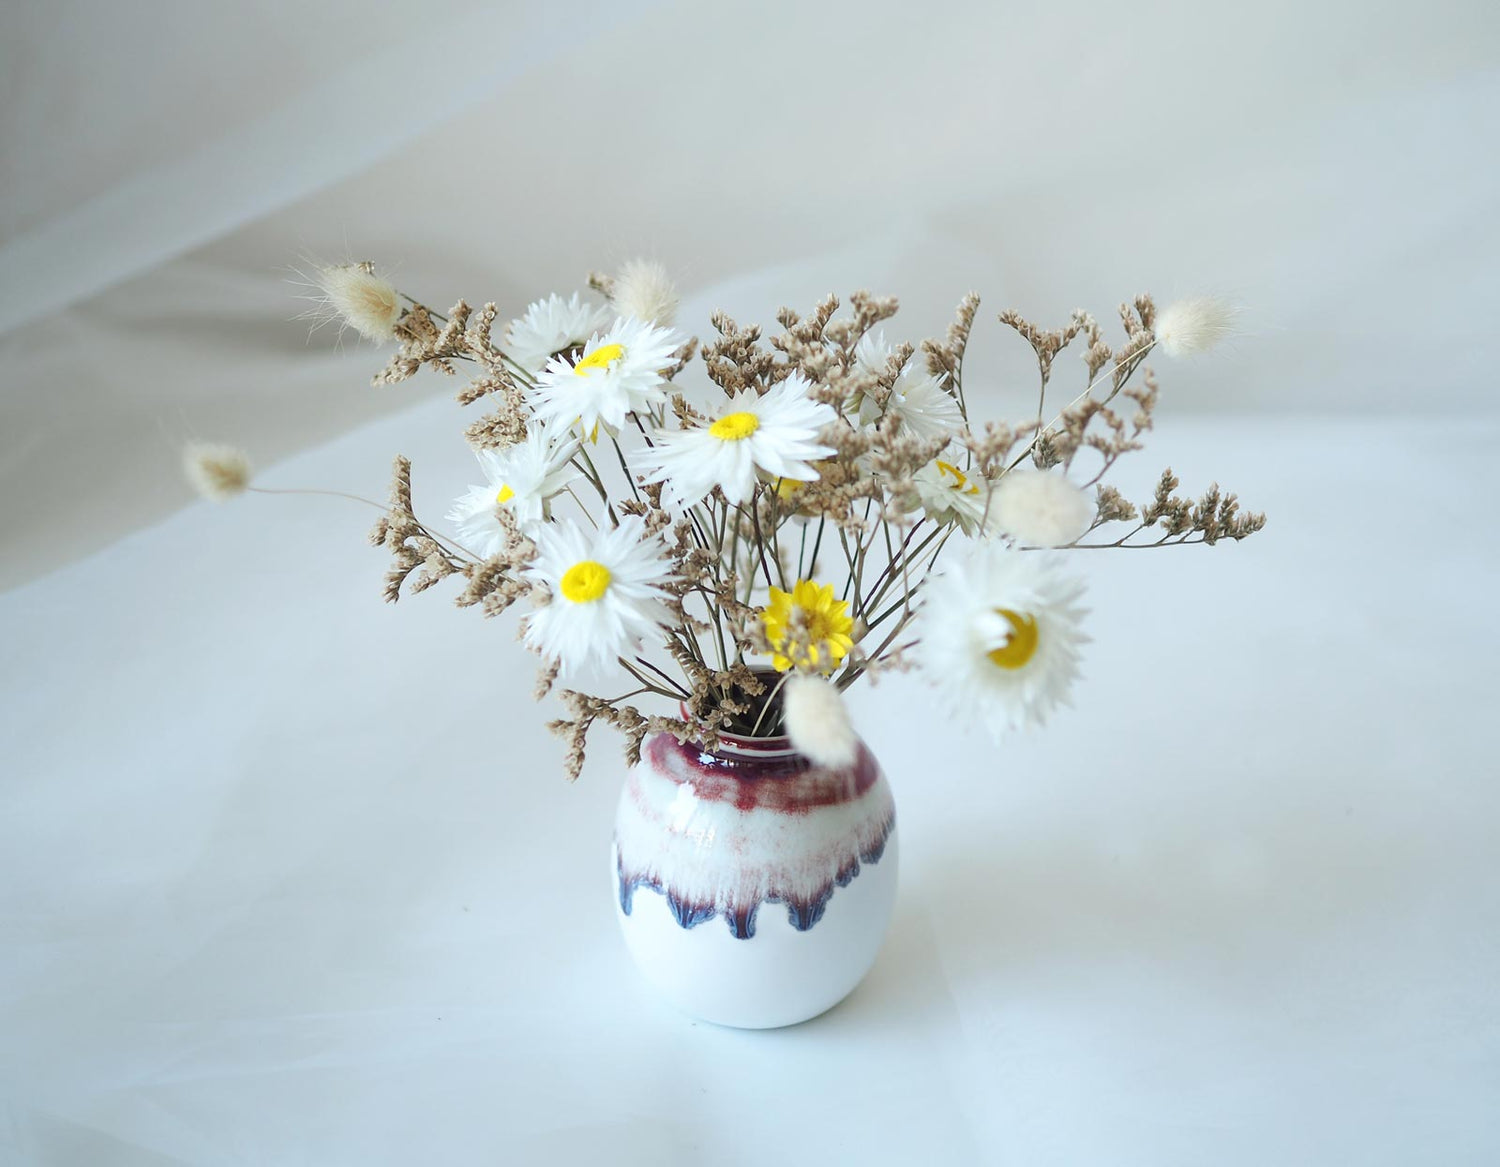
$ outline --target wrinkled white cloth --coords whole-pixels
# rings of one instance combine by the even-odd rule
[[[658,1004],[632,972],[613,920],[607,846],[622,762],[602,731],[580,783],[564,783],[512,624],[453,609],[438,590],[388,608],[378,599],[384,554],[363,544],[364,509],[338,500],[248,496],[218,509],[201,504],[0,599],[0,865],[0,1162],[91,1167],[181,1164],[702,1163],[1293,1164],[1488,1164],[1500,1157],[1496,1093],[1500,872],[1494,844],[1500,795],[1488,730],[1499,675],[1500,623],[1482,588],[1500,567],[1486,503],[1499,424],[1182,421],[1165,412],[1157,434],[1124,475],[1139,497],[1167,462],[1193,487],[1215,477],[1273,516],[1266,532],[1239,546],[1073,556],[1091,580],[1087,679],[1046,732],[998,746],[950,725],[911,676],[855,691],[853,715],[892,777],[902,834],[903,879],[891,938],[866,984],[825,1018],[782,1032],[742,1033],[691,1023]],[[434,401],[324,445],[268,472],[264,483],[380,490],[391,453],[413,455],[419,508],[436,516],[470,473],[452,403]]]
[[[897,339],[939,334],[965,290],[984,293],[983,319],[1011,306],[1052,327],[1083,306],[1107,321],[1118,303],[1145,289],[1163,298],[1215,291],[1245,304],[1244,335],[1210,391],[1183,396],[1178,408],[1218,412],[1443,411],[1493,407],[1483,338],[1497,315],[1500,53],[1495,6],[1452,0],[1417,6],[1350,0],[1263,0],[1252,9],[1164,0],[1056,5],[957,4],[914,13],[899,0],[762,0],[752,13],[680,0],[635,4],[450,2],[432,14],[352,0],[244,5],[62,0],[0,9],[0,496],[0,588],[10,587],[168,513],[188,500],[173,455],[185,438],[241,443],[264,465],[436,388],[367,389],[369,361],[308,334],[290,269],[306,256],[378,261],[441,311],[459,297],[517,315],[530,299],[581,287],[587,271],[654,254],[702,307],[730,301],[744,319],[771,324],[775,309],[862,287],[904,298]],[[1024,378],[1031,356],[1019,345],[1010,368]]]
[[[962,1163],[1055,1165],[1490,1164],[1500,1161],[1499,790],[1488,728],[1500,678],[1491,482],[1499,427],[1486,360],[1500,263],[1496,16],[1492,4],[1269,0],[1251,9],[1169,3],[911,8],[893,0],[756,6],[450,3],[431,16],[365,3],[202,5],[68,1],[0,11],[0,528],[0,761],[0,1164],[84,1167],[195,1165]],[[683,326],[702,335],[714,306],[752,322],[861,286],[904,298],[892,340],[938,334],[969,287],[986,297],[968,371],[972,397],[1013,418],[1032,406],[1032,355],[993,321],[1008,306],[1050,325],[1149,288],[1161,298],[1215,290],[1247,305],[1243,336],[1211,360],[1164,367],[1160,430],[1123,471],[1139,499],[1169,462],[1192,488],[1217,478],[1272,514],[1268,531],[1243,545],[1074,557],[1092,580],[1087,679],[1048,731],[999,746],[951,726],[909,676],[855,692],[853,715],[892,777],[902,835],[902,888],[889,943],[866,984],[827,1017],[783,1033],[736,1033],[684,1021],[637,982],[613,924],[607,850],[622,761],[602,730],[582,781],[565,785],[512,624],[454,610],[439,591],[385,607],[365,509],[339,500],[259,496],[189,509],[176,451],[190,437],[245,445],[271,485],[383,492],[391,454],[413,455],[420,508],[438,517],[474,474],[441,378],[371,391],[372,349],[308,337],[288,268],[304,256],[378,260],[435,307],[494,299],[505,315],[636,254],[656,255],[683,285]]]

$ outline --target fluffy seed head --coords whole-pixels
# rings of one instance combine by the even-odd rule
[[[371,341],[388,341],[394,337],[394,327],[402,314],[401,297],[391,282],[376,274],[373,263],[363,263],[320,267],[314,273],[314,283],[321,297],[319,302],[322,316],[327,319],[337,319]]]
[[[1055,548],[1072,544],[1088,530],[1096,515],[1096,505],[1089,495],[1061,473],[1032,469],[1016,469],[1005,474],[995,489],[992,499],[996,527],[1024,546]]]
[[[245,453],[237,448],[226,445],[194,442],[187,445],[183,451],[183,468],[188,481],[201,496],[216,502],[223,502],[241,493],[248,487],[252,473],[250,463]]]
[[[625,263],[617,276],[612,297],[613,306],[620,315],[634,318],[668,328],[673,324],[679,303],[679,295],[664,266],[654,260],[636,259]]]
[[[852,764],[857,754],[858,741],[841,694],[829,681],[820,676],[795,672],[786,679],[783,690],[784,720],[792,745],[817,765],[841,769]]]
[[[1154,329],[1157,347],[1172,358],[1190,355],[1208,350],[1233,332],[1237,313],[1234,306],[1216,297],[1200,296],[1172,302],[1157,315]]]

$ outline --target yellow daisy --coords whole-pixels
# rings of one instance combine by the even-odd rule
[[[770,602],[762,614],[766,636],[773,650],[773,665],[780,672],[795,667],[831,673],[846,656],[855,643],[850,635],[854,624],[847,601],[835,599],[832,584],[820,585],[810,580],[799,580],[790,593],[772,586],[770,590]]]

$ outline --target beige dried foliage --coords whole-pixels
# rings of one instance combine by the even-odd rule
[[[1160,388],[1144,361],[1155,345],[1155,305],[1144,295],[1120,306],[1124,337],[1113,347],[1095,318],[1080,309],[1060,328],[1043,327],[1010,310],[997,318],[1031,346],[1040,379],[1034,415],[1010,422],[969,417],[964,381],[965,357],[978,322],[978,294],[964,295],[943,338],[896,346],[883,368],[868,370],[856,358],[861,339],[897,313],[897,301],[859,291],[842,304],[831,294],[804,314],[785,307],[776,314],[779,333],[716,312],[710,339],[685,343],[665,370],[667,405],[632,420],[621,434],[598,435],[573,457],[583,481],[578,500],[598,523],[633,514],[665,545],[672,575],[664,600],[669,616],[658,643],[619,663],[630,690],[611,697],[564,688],[557,695],[566,714],[549,725],[564,741],[564,772],[579,776],[592,728],[602,723],[621,733],[632,763],[652,733],[670,733],[712,748],[721,733],[772,732],[781,724],[775,681],[756,665],[770,654],[762,613],[771,586],[788,592],[799,578],[836,583],[848,601],[856,644],[832,679],[837,688],[911,666],[913,616],[925,581],[956,530],[951,518],[936,518],[923,504],[924,476],[939,458],[986,497],[1010,470],[1027,464],[1066,472],[1098,500],[1090,534],[1120,524],[1130,528],[1111,542],[1075,542],[1077,548],[1170,546],[1242,539],[1262,528],[1265,516],[1241,511],[1237,498],[1214,485],[1196,499],[1181,497],[1169,470],[1149,502],[1137,508],[1104,479],[1120,460],[1141,448],[1153,424]],[[746,503],[731,506],[718,489],[682,514],[664,508],[661,484],[645,484],[631,466],[629,450],[660,430],[703,428],[710,416],[675,384],[688,372],[721,393],[765,392],[797,371],[837,416],[818,438],[834,450],[813,482],[764,481]],[[465,431],[476,448],[507,448],[528,434],[530,376],[512,365],[490,337],[498,310],[490,303],[476,313],[461,301],[445,317],[414,303],[395,326],[399,346],[377,383],[401,381],[426,366],[450,376],[467,366],[474,374],[457,396],[462,405],[485,402],[490,410]],[[481,561],[424,526],[413,512],[409,463],[398,458],[389,510],[372,535],[394,558],[385,587],[389,600],[461,576],[457,604],[498,616],[521,600],[548,601],[526,572],[537,556],[536,542],[503,516],[502,551]],[[958,405],[965,424],[949,437],[917,437],[888,410],[896,378],[915,351]],[[1086,378],[1078,394],[1058,407],[1048,399],[1059,356],[1074,343]],[[793,650],[810,648],[818,630],[795,611],[788,631]],[[557,664],[543,660],[536,681],[539,698],[555,691]],[[618,280],[595,274],[589,284],[608,297],[619,291]],[[875,424],[860,422],[860,402],[874,403]],[[613,488],[600,468],[619,461]],[[640,699],[669,703],[653,712]]]
[[[388,508],[383,517],[377,521],[370,534],[371,542],[392,552],[393,563],[386,577],[384,594],[388,602],[398,602],[404,586],[410,595],[426,590],[448,576],[464,572],[464,563],[424,527],[414,514],[411,495],[411,465],[408,459],[399,456],[395,459]],[[413,580],[413,575],[420,567],[421,571]]]

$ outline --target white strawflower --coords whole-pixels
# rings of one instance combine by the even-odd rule
[[[956,400],[942,385],[940,380],[930,375],[915,352],[902,367],[885,405],[884,416],[894,416],[899,420],[903,431],[924,439],[952,436],[963,426],[963,416]],[[856,361],[869,373],[883,374],[894,351],[881,331],[863,336],[856,349]],[[858,403],[860,422],[867,425],[880,421],[882,413],[872,398],[865,397]]]
[[[614,318],[609,309],[585,302],[576,291],[566,300],[556,294],[530,304],[523,315],[509,323],[506,330],[505,352],[517,364],[533,374],[540,372],[552,357],[582,346],[594,334],[607,328]]]
[[[1216,297],[1199,296],[1173,302],[1157,314],[1154,331],[1156,346],[1173,359],[1209,350],[1233,331],[1237,313],[1234,306]]]
[[[558,662],[564,675],[581,668],[604,665],[633,650],[642,639],[658,635],[670,618],[662,600],[662,586],[672,577],[666,549],[659,536],[646,534],[643,518],[628,515],[612,530],[587,530],[570,521],[561,520],[541,526],[534,535],[539,554],[527,574],[544,584],[552,594],[550,602],[529,616],[524,641],[548,660]]]
[[[919,658],[922,669],[958,718],[984,722],[995,737],[1016,729],[1042,724],[1056,706],[1068,703],[1069,689],[1079,674],[1079,647],[1089,639],[1081,632],[1083,582],[1064,571],[1058,557],[1009,549],[1000,543],[984,543],[928,584],[918,618]]]
[[[729,398],[719,415],[709,425],[676,431],[659,431],[652,447],[636,456],[642,466],[655,466],[646,481],[664,483],[673,500],[680,505],[693,505],[719,486],[730,503],[741,503],[753,494],[759,470],[772,480],[816,481],[820,473],[809,463],[837,452],[817,441],[819,431],[837,418],[834,408],[809,397],[810,383],[800,374],[794,373],[760,396],[752,389],[741,390]]]
[[[785,727],[793,746],[817,765],[837,769],[852,765],[857,756],[858,741],[839,690],[823,676],[799,672],[791,674],[784,683],[782,695]]]
[[[664,327],[673,326],[679,303],[679,295],[664,266],[652,260],[637,259],[625,262],[616,278],[612,296],[612,305],[621,316],[632,317]]]
[[[318,267],[311,276],[318,293],[313,316],[321,323],[335,318],[367,339],[380,342],[394,338],[394,329],[403,312],[400,295],[392,282],[376,274],[373,263],[361,263]]]
[[[1002,477],[994,489],[991,505],[996,527],[1020,544],[1035,547],[1056,548],[1074,543],[1090,528],[1097,514],[1096,504],[1090,496],[1061,473],[1028,468],[1011,470]]]
[[[541,425],[533,426],[526,440],[503,450],[482,449],[475,453],[486,478],[486,485],[472,487],[456,501],[446,517],[456,526],[467,547],[485,558],[497,554],[504,545],[504,532],[498,516],[501,508],[509,511],[523,530],[529,530],[550,517],[550,501],[567,487],[579,474],[568,462],[578,447],[578,441],[570,435],[557,442]]]
[[[241,493],[248,488],[252,475],[251,465],[247,456],[242,450],[228,445],[192,442],[184,446],[182,458],[184,472],[189,482],[200,495],[212,501],[223,502]]]
[[[940,458],[928,464],[912,475],[912,482],[917,494],[917,501],[928,517],[939,523],[955,522],[967,536],[981,531],[988,536],[997,530],[993,507],[988,505],[988,483],[981,476],[968,474],[953,463]]]
[[[620,318],[606,331],[588,340],[576,361],[554,356],[539,375],[532,396],[533,411],[538,420],[560,430],[578,424],[583,434],[595,438],[600,424],[615,433],[631,413],[643,414],[666,401],[661,370],[669,365],[680,341],[676,333],[633,318]]]

